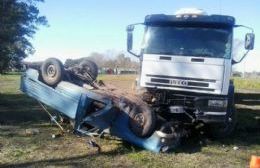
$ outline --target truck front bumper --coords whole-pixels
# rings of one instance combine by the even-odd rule
[[[194,102],[195,102],[195,106],[196,112],[195,110],[195,115],[198,121],[202,121],[206,123],[219,122],[225,122],[227,117],[228,111],[228,98],[226,97],[199,97],[201,98],[196,98]]]

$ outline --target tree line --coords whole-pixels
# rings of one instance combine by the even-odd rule
[[[91,53],[88,57],[84,57],[79,59],[67,59],[65,63],[65,66],[72,66],[78,64],[84,60],[85,59],[90,60],[94,62],[98,65],[99,68],[108,68],[113,69],[117,68],[132,69],[138,70],[140,65],[139,64],[137,61],[132,60],[123,53],[119,53],[119,54],[113,56],[109,55],[109,57],[105,52],[105,54],[94,52],[95,53]]]

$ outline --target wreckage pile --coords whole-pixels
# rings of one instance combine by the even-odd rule
[[[182,129],[176,124],[168,121],[156,115],[154,110],[149,103],[149,101],[143,101],[144,95],[142,92],[128,92],[96,80],[98,73],[98,67],[94,62],[87,60],[82,61],[81,63],[68,66],[62,64],[57,58],[50,58],[45,61],[37,63],[25,63],[27,69],[35,69],[38,71],[28,71],[22,79],[22,91],[32,97],[43,103],[46,103],[50,105],[66,115],[70,116],[74,123],[74,129],[80,133],[89,135],[90,130],[94,130],[97,128],[103,130],[110,127],[116,136],[140,146],[154,151],[167,150],[171,147],[175,147],[178,143],[183,133]],[[71,104],[75,103],[74,98],[77,98],[77,105],[72,107],[79,107],[81,103],[83,108],[70,110],[64,108],[64,104]],[[47,99],[44,98],[52,94],[58,102],[51,102]],[[79,97],[84,94],[89,98],[88,102],[84,101]],[[65,98],[69,95],[73,96],[69,99]],[[35,81],[36,82],[31,82],[30,78]],[[81,128],[87,126],[86,130]],[[38,88],[36,90],[30,87]],[[38,75],[37,79],[34,78]]]
[[[48,85],[54,87],[61,81],[68,81],[75,84],[85,88],[99,94],[112,100],[114,106],[123,111],[128,113],[131,118],[130,125],[131,128],[135,134],[141,137],[146,137],[152,134],[152,133],[155,128],[155,122],[156,118],[154,113],[146,102],[144,102],[139,93],[138,95],[133,92],[127,92],[114,87],[110,85],[106,85],[103,81],[97,81],[96,79],[98,75],[98,69],[97,65],[93,62],[89,60],[85,60],[78,64],[63,65],[58,59],[54,58],[50,58],[43,62],[31,63],[25,63],[27,69],[30,68],[37,69],[40,73],[40,80],[41,80]],[[95,105],[99,108],[101,108],[103,104],[96,103]]]

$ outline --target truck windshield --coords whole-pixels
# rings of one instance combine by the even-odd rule
[[[153,26],[149,26],[147,29],[146,34],[144,39],[144,43],[143,50],[145,54],[156,54],[171,55],[192,56],[203,57],[226,58],[230,58],[231,54],[231,47],[232,35],[230,30],[224,29],[209,28],[193,27],[169,27],[159,26],[161,27]]]

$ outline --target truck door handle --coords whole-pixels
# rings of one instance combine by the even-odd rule
[[[204,62],[204,59],[202,58],[193,58],[192,57],[191,62]]]

